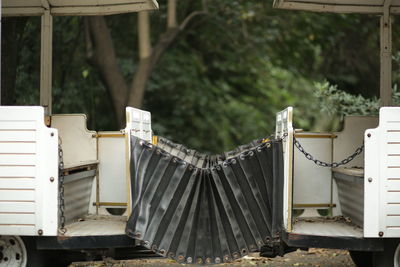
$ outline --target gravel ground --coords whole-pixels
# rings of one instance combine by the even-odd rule
[[[283,257],[277,257],[273,259],[259,257],[258,254],[252,254],[236,261],[228,264],[212,265],[215,266],[234,266],[238,267],[247,266],[275,266],[279,267],[298,266],[330,267],[355,267],[347,251],[323,249],[309,249],[309,251],[298,251],[287,254]],[[178,267],[182,265],[168,259],[140,259],[124,261],[107,260],[100,262],[89,262],[75,263],[69,266],[72,267],[143,267],[162,267],[167,266]],[[197,265],[185,265],[192,267]]]

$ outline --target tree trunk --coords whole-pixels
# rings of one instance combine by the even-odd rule
[[[154,69],[158,63],[162,55],[178,36],[180,32],[184,30],[191,20],[198,15],[206,14],[206,11],[197,11],[193,12],[186,17],[180,25],[177,22],[177,0],[168,0],[168,12],[167,29],[165,33],[161,35],[155,46],[151,48],[149,13],[145,11],[138,13],[139,51],[139,59],[138,68],[131,82],[130,87],[127,85],[118,66],[115,51],[109,30],[103,17],[92,17],[88,19],[89,21],[90,34],[86,34],[90,37],[87,43],[87,50],[92,63],[100,70],[103,80],[111,95],[118,119],[119,124],[122,125],[124,121],[124,109],[126,105],[138,108],[142,107],[146,86]]]
[[[90,29],[89,44],[87,44],[88,54],[89,61],[99,69],[104,82],[110,93],[119,126],[123,126],[125,121],[125,110],[126,96],[128,92],[128,88],[117,62],[117,59],[112,39],[110,32],[106,24],[104,17],[100,16],[87,17],[88,22],[88,26]]]

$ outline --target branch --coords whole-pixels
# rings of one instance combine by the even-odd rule
[[[168,17],[168,23],[166,32],[160,36],[158,41],[151,51],[151,55],[147,58],[140,58],[138,68],[132,80],[131,85],[131,89],[128,96],[127,101],[127,105],[136,107],[140,108],[142,104],[143,99],[145,92],[146,85],[153,71],[160,59],[167,49],[178,37],[180,32],[183,31],[192,20],[194,18],[198,16],[207,14],[207,11],[194,11],[187,16],[180,25],[176,25],[176,17],[174,18]],[[176,0],[168,0],[168,16],[176,16]],[[207,0],[203,0],[203,8],[205,1]]]
[[[206,15],[209,13],[206,11],[195,11],[193,12],[186,17],[180,25],[179,28],[180,31],[184,30],[188,24],[189,24],[191,20],[197,16],[202,15]]]

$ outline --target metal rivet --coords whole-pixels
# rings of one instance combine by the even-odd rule
[[[54,182],[55,178],[54,180],[54,177],[50,177],[50,182]]]
[[[372,183],[371,182],[374,180],[372,178],[368,178],[368,182]]]
[[[379,234],[379,235],[381,238],[384,234],[384,232],[380,231]]]
[[[371,133],[369,133],[368,132],[367,137],[371,137]]]
[[[39,228],[38,233],[40,236],[43,235],[43,230],[40,229]]]
[[[51,132],[50,135],[52,138],[54,136],[54,132]]]

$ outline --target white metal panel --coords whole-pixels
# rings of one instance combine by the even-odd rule
[[[6,225],[7,224],[15,224],[16,222],[24,224],[33,225],[35,225],[36,222],[35,217],[36,217],[34,213],[27,214],[17,213],[14,212],[13,214],[1,214],[0,212],[0,224]]]
[[[0,165],[36,165],[36,158],[35,154],[31,153],[33,154],[0,154]]]
[[[0,189],[8,188],[13,189],[34,189],[35,187],[35,179],[31,178],[0,178]]]
[[[293,137],[294,131],[292,123],[293,113],[293,107],[288,107],[288,108],[278,113],[276,117],[276,138],[281,138],[285,137],[283,141],[283,147],[284,169],[284,206],[283,204],[284,226],[288,232],[292,232],[292,213],[293,191],[293,171],[292,167],[293,157]]]
[[[2,142],[30,142],[35,141],[35,131],[15,131],[17,130],[11,131],[1,131],[0,129],[0,140],[2,140]]]
[[[34,143],[22,143],[12,142],[8,142],[6,143],[2,143],[0,147],[0,153],[17,154],[35,153],[36,151],[36,144]]]
[[[387,207],[387,210],[388,214],[400,214],[400,202],[395,202],[393,203],[389,203]]]
[[[58,212],[59,208],[58,201],[58,145],[59,137],[58,132],[56,129],[45,127],[43,122],[44,120],[44,110],[41,106],[41,122],[43,126],[39,128],[41,129],[37,134],[37,162],[38,166],[37,171],[37,178],[36,194],[37,210],[36,225],[38,229],[35,231],[42,230],[44,236],[54,236],[58,234]],[[52,183],[50,179],[52,177],[55,179]]]
[[[42,230],[44,235],[57,235],[58,219],[58,137],[57,130],[48,128],[44,125],[44,109],[40,107],[11,107],[1,106],[0,111],[0,208],[0,234],[15,235],[37,235],[38,230]],[[53,182],[49,181],[51,177],[55,178]]]
[[[121,132],[99,132],[98,144],[99,168],[99,192],[100,196],[99,198],[100,202],[115,203],[127,203],[126,164],[125,139]]]
[[[35,225],[23,224],[19,224],[15,225],[11,224],[0,224],[0,233],[13,233],[9,235],[14,235],[19,236],[26,235],[26,233],[35,231]]]
[[[365,147],[364,151],[365,157],[364,156],[365,168],[365,179],[372,178],[371,182],[364,182],[364,237],[378,237],[380,221],[379,213],[380,207],[379,193],[380,183],[380,161],[382,160],[381,156],[379,152],[379,145],[380,133],[379,129],[368,129],[365,133],[364,137]]]
[[[0,171],[1,177],[35,177],[36,175],[36,167],[34,166],[27,166],[19,165],[11,166],[7,165],[4,165],[0,166]]]
[[[97,155],[96,132],[88,130],[86,124],[87,119],[85,114],[66,114],[64,115],[56,115],[52,116],[52,127],[58,129],[61,140],[61,145],[63,149],[63,159],[65,165],[79,165],[88,161],[97,161]]]
[[[135,136],[147,141],[150,142],[152,141],[151,118],[151,113],[147,111],[142,110],[130,107],[127,107],[126,110],[127,116],[127,120],[126,133],[130,133]]]
[[[295,204],[329,204],[331,201],[331,172],[330,168],[325,168],[315,165],[313,161],[306,159],[302,153],[296,148],[294,151],[294,173],[293,178],[294,182],[293,191]],[[320,138],[318,134],[302,133],[302,136],[307,136],[307,138],[297,138],[307,152],[322,161],[328,162],[332,161],[332,138]],[[312,138],[313,134],[317,136],[316,138]]]
[[[0,202],[0,214],[3,213],[14,213],[12,212],[19,213],[34,213],[35,211],[35,203],[33,202],[11,202],[13,203],[7,202]]]
[[[396,142],[398,136],[393,135],[400,127],[400,108],[390,108],[386,107],[380,109],[379,124],[378,128],[374,129],[370,129],[365,132],[365,179],[371,178],[371,182],[365,182],[365,202],[364,225],[364,237],[400,237],[400,211],[399,207],[400,201],[400,167],[395,155],[400,154],[400,147]]]
[[[391,166],[399,166],[400,164],[400,155],[394,154],[389,154],[387,159],[388,161],[388,165]]]
[[[23,119],[17,121],[13,121],[12,118],[6,119],[8,118],[3,118],[5,119],[0,121],[0,131],[16,132],[14,131],[16,130],[29,131],[36,131],[36,121],[33,120]],[[16,111],[18,112],[15,112],[14,116],[17,117],[23,118],[23,112]]]
[[[3,189],[5,190],[0,190],[0,201],[35,201],[36,198],[34,189],[28,190],[17,190]]]
[[[337,138],[334,139],[333,159],[335,162],[339,162],[344,159],[353,154],[355,150],[363,144],[363,136],[366,129],[375,128],[378,124],[378,117],[374,116],[346,116],[344,120],[344,126],[342,132],[336,132]],[[352,161],[343,166],[346,167],[354,167],[352,166],[363,167],[364,165],[364,152],[363,152]]]
[[[127,192],[127,213],[130,214],[131,212],[131,204],[130,202],[131,198],[130,167],[130,147],[131,135],[138,137],[149,142],[152,142],[151,118],[151,114],[150,112],[130,107],[126,107],[126,117],[125,140],[126,170]]]

